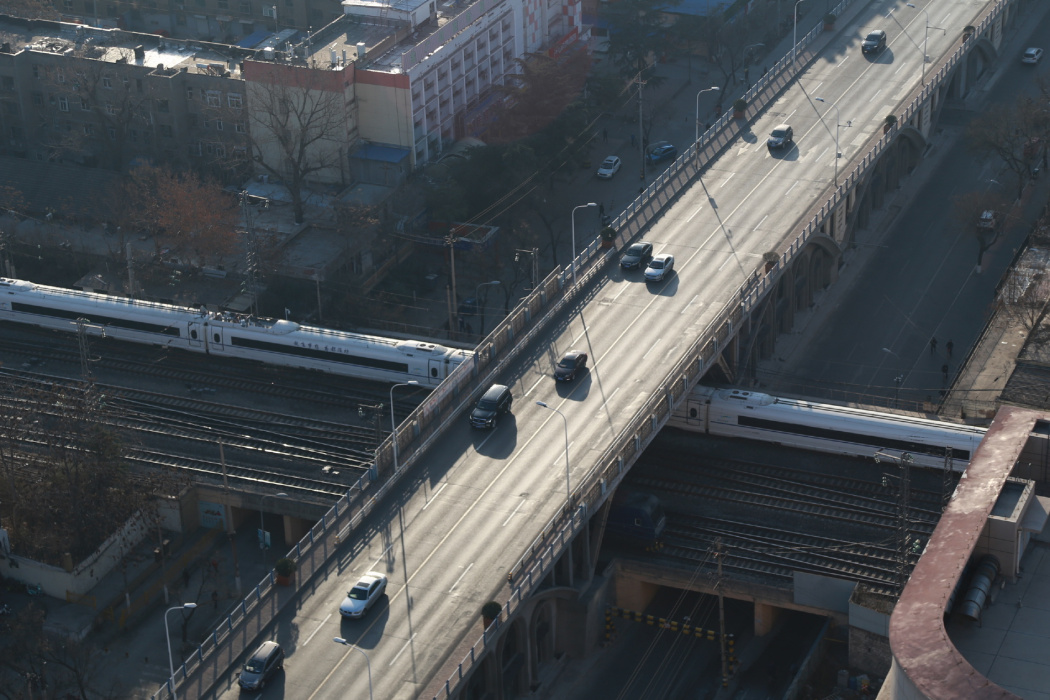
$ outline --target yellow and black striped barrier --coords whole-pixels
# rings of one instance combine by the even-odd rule
[[[687,623],[654,616],[613,606],[609,606],[606,611],[606,636],[608,640],[609,630],[612,625],[611,618],[616,617],[646,624],[650,626],[656,626],[700,639],[705,639],[709,641],[716,641],[719,637],[717,630],[700,628]],[[731,664],[735,662],[734,645],[734,635],[728,633],[726,637],[727,645],[727,656]]]

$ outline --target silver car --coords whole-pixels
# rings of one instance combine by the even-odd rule
[[[340,613],[343,617],[354,619],[362,617],[367,611],[384,593],[387,586],[387,577],[382,573],[371,571],[364,574],[354,587],[349,590],[346,597],[340,606]]]
[[[654,257],[650,262],[644,273],[647,282],[655,282],[664,280],[673,270],[674,266],[674,257],[670,254],[662,253]]]

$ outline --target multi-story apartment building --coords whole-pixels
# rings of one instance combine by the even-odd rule
[[[48,161],[57,161],[120,170],[136,161],[166,162],[231,176],[247,161],[247,122],[243,83],[232,72],[239,64],[227,47],[202,47],[192,52],[185,46],[143,36],[58,23],[4,18],[0,25],[0,153]]]
[[[328,115],[323,135],[309,142],[304,183],[347,184],[356,180],[394,184],[408,172],[447,150],[455,140],[478,133],[492,87],[515,69],[515,60],[537,50],[557,55],[584,44],[579,0],[478,0],[470,5],[438,4],[433,0],[396,0],[390,4],[363,0],[343,0],[344,15],[317,32],[280,31],[251,48],[49,21],[0,18],[0,154],[124,170],[137,159],[193,167],[235,181],[250,171],[289,180],[291,151],[280,141],[321,123],[303,109]],[[287,112],[300,110],[290,121]]]

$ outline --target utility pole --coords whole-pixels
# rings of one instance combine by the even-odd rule
[[[715,555],[718,568],[716,587],[718,595],[719,619],[719,630],[721,665],[722,681],[723,687],[728,687],[728,664],[726,644],[726,640],[727,636],[725,622],[724,599],[723,593],[724,585],[722,565],[723,556],[721,539],[720,538],[715,541],[716,551]]]
[[[875,459],[877,463],[883,461],[899,464],[901,471],[899,476],[887,474],[883,474],[882,479],[883,486],[888,486],[889,478],[900,478],[900,487],[898,501],[897,536],[897,568],[896,573],[898,598],[902,592],[908,580],[908,555],[910,550],[908,529],[910,506],[910,467],[913,461],[912,455],[908,452],[902,452],[899,457],[880,452],[875,452]]]
[[[642,79],[642,71],[639,69],[637,81],[638,89],[639,121],[638,119],[639,135],[638,139],[640,152],[640,180],[645,181],[645,157],[644,134],[643,97],[643,91],[644,83]]]
[[[232,522],[232,510],[229,503],[230,499],[227,471],[224,455],[224,447],[222,441],[219,440],[220,459],[223,477],[224,495],[224,503],[226,529],[231,547],[234,566],[235,582],[236,591],[239,597],[242,592],[241,581],[235,536],[235,532]]]
[[[247,267],[247,287],[246,292],[250,295],[251,303],[251,316],[258,317],[257,290],[258,262],[258,250],[253,218],[247,191],[241,191],[241,204],[248,238],[246,247]]]
[[[449,247],[451,278],[451,302],[449,307],[450,311],[450,338],[454,336],[452,334],[458,331],[458,327],[456,323],[458,320],[458,300],[456,286],[456,277],[455,266],[454,247],[456,240],[450,231],[446,238],[446,242]]]
[[[129,298],[134,298],[135,294],[133,264],[132,243],[130,239],[126,242],[126,260],[128,275],[128,294]]]

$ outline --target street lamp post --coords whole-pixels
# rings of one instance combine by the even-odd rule
[[[573,208],[571,216],[572,227],[572,260],[571,260],[573,284],[575,285],[576,279],[576,259],[575,236],[575,211],[581,208],[596,207],[597,203],[591,202],[586,204],[577,206]]]
[[[197,603],[184,603],[184,604],[172,607],[166,610],[164,618],[169,665],[169,670],[170,674],[169,679],[170,688],[172,696],[172,700],[177,700],[173,666],[170,642],[170,633],[168,623],[168,613],[174,610],[189,609],[191,610],[197,607]]]
[[[481,305],[480,292],[480,288],[486,286],[497,285],[501,284],[499,280],[492,280],[494,281],[484,282],[476,286],[475,300],[477,304],[480,318],[479,325],[479,335],[484,335],[483,331],[485,319],[485,306]]]
[[[260,517],[259,544],[261,550],[263,551],[264,559],[265,561],[265,552],[266,548],[265,543],[265,530],[263,514],[263,506],[265,498],[270,497],[279,498],[288,497],[288,494],[283,492],[279,492],[275,494],[267,494],[262,496],[260,500],[260,505],[259,509]]]
[[[552,411],[560,415],[563,421],[565,436],[565,450],[566,472],[566,483],[567,501],[571,501],[570,473],[569,446],[567,423],[566,416],[560,410],[550,406],[546,403],[541,401],[536,401],[537,405]]]
[[[696,154],[696,162],[698,162],[699,152],[699,147],[698,147],[700,123],[699,114],[699,100],[701,95],[707,92],[720,90],[719,86],[712,86],[698,92],[696,96],[696,111],[695,130],[694,147]]]
[[[925,16],[925,22],[924,39],[921,72],[921,84],[925,87],[925,68],[927,52],[929,23],[929,17],[928,13],[925,9],[917,8],[915,4],[911,3],[906,3],[906,6],[913,9],[917,9],[923,12]]]
[[[805,0],[796,0],[794,7],[793,41],[792,50],[792,64],[794,69],[796,64],[797,52],[797,23],[798,15],[797,13],[798,5]]]
[[[839,148],[839,128],[841,122],[839,108],[835,104],[820,97],[814,97],[815,100],[829,105],[835,109],[836,113],[836,120],[835,143],[836,150],[835,155],[835,167],[833,184],[837,187],[838,164],[838,160],[840,155]]]
[[[368,670],[369,694],[370,700],[373,698],[372,682],[370,660],[367,654],[355,644],[352,644],[345,639],[340,637],[334,637],[333,642],[346,646],[359,652],[365,657]]]
[[[399,383],[390,387],[390,406],[391,414],[392,434],[393,450],[394,468],[395,474],[398,470],[398,450],[397,427],[394,409],[394,399],[393,395],[394,389],[398,387],[418,385],[418,381],[413,380],[403,383]]]

